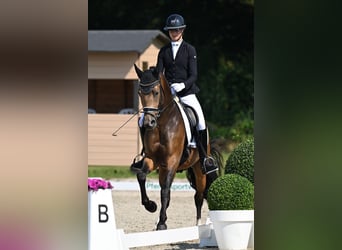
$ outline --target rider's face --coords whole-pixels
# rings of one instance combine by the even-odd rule
[[[185,29],[172,29],[170,30],[169,31],[169,35],[172,41],[177,41],[181,39],[182,38],[183,30]]]

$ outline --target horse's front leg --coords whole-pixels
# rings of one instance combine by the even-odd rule
[[[166,211],[169,205],[170,201],[170,190],[171,186],[175,173],[172,172],[167,170],[161,169],[160,168],[159,177],[159,181],[161,188],[160,195],[161,193],[161,205],[159,221],[157,225],[157,230],[166,230],[167,228],[166,222],[167,218],[167,216]]]
[[[156,211],[157,209],[157,204],[153,201],[151,201],[147,195],[146,188],[145,184],[146,182],[147,171],[142,171],[144,172],[137,173],[137,179],[139,184],[141,196],[141,202],[145,209],[152,213]],[[147,159],[145,159],[144,164],[147,164]]]

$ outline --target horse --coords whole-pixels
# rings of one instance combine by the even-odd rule
[[[209,186],[218,176],[216,171],[206,175],[202,173],[198,152],[197,148],[187,146],[187,141],[184,121],[168,83],[163,73],[159,73],[152,69],[142,71],[134,64],[135,70],[139,80],[139,88],[138,92],[143,108],[144,117],[143,126],[145,130],[143,139],[143,146],[145,155],[143,159],[142,171],[135,173],[140,187],[141,199],[141,203],[147,211],[154,212],[158,209],[155,202],[150,200],[147,194],[145,186],[146,176],[152,171],[157,170],[159,177],[161,206],[158,223],[156,230],[163,230],[167,229],[166,221],[168,216],[166,212],[170,202],[170,189],[176,173],[187,169],[186,175],[191,187],[195,189],[194,199],[196,208],[196,225],[200,224],[201,220],[201,212],[203,201],[206,197]],[[222,156],[217,149],[212,147],[211,154],[219,166],[222,167]],[[208,145],[209,152],[212,145]]]

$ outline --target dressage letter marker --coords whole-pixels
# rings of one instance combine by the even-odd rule
[[[109,217],[107,213],[108,209],[108,207],[106,205],[100,204],[98,208],[99,217],[99,221],[100,223],[107,222]],[[103,218],[104,216],[104,220]]]
[[[88,250],[128,250],[128,248],[122,240],[123,236],[123,230],[117,230],[116,227],[115,217],[111,189],[100,189],[96,191],[88,191]]]

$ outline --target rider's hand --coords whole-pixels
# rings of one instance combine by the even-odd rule
[[[172,88],[175,92],[179,92],[181,91],[185,88],[185,84],[183,83],[175,83],[171,84],[171,90]]]

